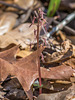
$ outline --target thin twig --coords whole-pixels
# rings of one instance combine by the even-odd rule
[[[75,30],[67,26],[63,26],[65,27],[63,29],[68,32],[72,34],[73,35],[75,35]],[[59,25],[59,22],[55,20],[52,22],[57,25],[58,23]]]
[[[20,7],[17,5],[9,4],[3,1],[0,1],[0,4],[10,7],[11,7],[21,10],[25,12],[27,12],[27,10],[25,10],[25,9]]]

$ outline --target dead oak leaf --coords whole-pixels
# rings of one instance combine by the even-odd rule
[[[9,49],[2,52],[0,52],[0,58],[1,58],[7,61],[11,62],[15,60],[15,55],[19,49],[19,45],[15,46],[14,47]]]
[[[15,55],[18,57],[25,57],[31,54],[32,52],[33,51],[25,50],[21,50]]]
[[[18,18],[17,14],[6,12],[8,13],[3,13],[0,17],[0,35],[2,35],[10,31],[10,29],[11,31],[14,26],[16,22],[17,16]]]
[[[36,51],[33,55],[32,55],[29,57],[24,58],[24,60],[22,59],[19,61],[13,62],[12,58],[13,58],[15,57],[11,57],[14,55],[11,56],[11,53],[14,54],[15,49],[17,49],[17,46],[15,47],[3,52],[4,53],[1,53],[0,64],[0,72],[1,70],[0,75],[1,81],[3,81],[9,74],[14,75],[17,77],[23,87],[27,94],[30,99],[30,96],[28,92],[27,91],[31,88],[29,87],[33,84],[34,80],[38,78],[38,72],[36,66],[37,68],[37,63],[36,65],[37,60],[37,56],[38,56]],[[44,48],[42,48],[37,51],[41,53]],[[4,55],[6,55],[2,57],[2,54]],[[24,61],[20,63],[19,64],[20,61]],[[25,62],[27,63],[24,63]]]
[[[30,27],[28,27],[32,24],[30,23],[24,23],[26,24],[22,24],[13,30],[2,36],[0,36],[0,48],[5,48],[11,44],[13,43],[13,44],[17,45],[21,44],[19,45],[23,48],[28,48],[29,47],[30,49],[30,44],[32,44],[36,43],[36,41],[34,33],[34,28],[36,31],[37,26],[36,28],[36,24],[35,24]],[[41,30],[41,27],[40,28]]]
[[[64,63],[67,65],[72,66],[75,70],[75,58],[72,58],[68,60]]]
[[[38,74],[38,70],[37,61],[38,57],[37,52],[39,52],[39,55],[43,50],[45,48],[41,47],[39,50],[34,52],[30,55],[24,58],[22,58],[19,60],[14,62],[11,60],[7,59],[7,60],[3,58],[0,58],[0,77],[2,81],[6,78],[9,74],[14,75],[16,76],[23,87],[23,88],[25,91],[27,95],[31,100],[32,98],[31,93],[28,93],[31,91],[29,91],[31,86],[35,80],[36,79],[39,77]],[[42,78],[57,79],[66,79],[70,77],[71,75],[72,77],[73,72],[74,72],[71,66],[62,65],[60,66],[55,67],[49,69],[51,70],[47,70],[46,68],[41,67],[41,76]],[[9,51],[7,50],[8,51],[3,53],[7,56],[6,53]],[[12,53],[14,50],[11,50]],[[12,63],[9,62],[12,61]]]

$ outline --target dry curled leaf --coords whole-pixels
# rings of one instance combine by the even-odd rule
[[[8,33],[2,36],[0,36],[0,48],[4,48],[13,43],[14,44],[18,45],[19,44],[20,44],[22,48],[26,48],[29,47],[30,49],[30,44],[33,43],[33,45],[36,41],[34,33],[34,29],[36,29],[36,25],[31,25],[33,26],[29,27],[31,23],[24,23],[26,24],[21,24],[20,26]]]
[[[35,0],[14,0],[16,4],[17,4],[21,7],[27,10],[29,8],[33,5],[34,1]]]
[[[73,49],[73,55],[75,58],[75,45],[72,45]]]
[[[65,62],[66,65],[70,65],[71,66],[75,69],[75,58],[72,58],[66,61]]]
[[[73,52],[70,48],[66,53],[60,52],[55,52],[52,54],[47,54],[49,53],[46,54],[45,63],[43,64],[50,64],[56,62],[60,62],[73,56]]]
[[[37,100],[75,100],[75,85],[71,86],[68,90],[56,93],[50,94],[42,94],[38,96]]]
[[[64,49],[60,49],[60,53],[59,51],[55,52],[54,52],[51,54],[47,52],[46,52],[45,56],[46,54],[45,59],[44,65],[45,64],[50,64],[56,62],[54,63],[61,62],[68,59],[72,57],[74,57],[75,53],[75,46],[73,45],[67,40],[66,42],[65,40],[62,44],[62,48]]]
[[[32,98],[30,90],[30,88],[36,78],[37,80],[38,76],[39,78],[38,73],[37,61],[38,57],[37,52],[41,53],[42,52],[44,48],[42,46],[39,50],[34,52],[30,55],[24,58],[21,58],[20,60],[13,62],[12,60],[8,59],[4,59],[7,58],[8,57],[4,57],[2,59],[2,55],[0,58],[0,72],[1,70],[0,77],[2,81],[9,75],[9,74],[14,75],[16,76],[23,87],[23,88],[30,99]],[[59,66],[55,67],[49,69],[51,70],[47,70],[46,68],[41,67],[41,76],[42,78],[57,79],[65,79],[70,78],[70,75],[71,77],[74,71],[71,66],[61,65],[62,66]],[[11,52],[14,52],[15,48],[12,48],[8,55],[5,54],[9,51],[7,49],[7,52],[4,52],[4,55],[8,56],[9,59],[11,57],[10,56]]]
[[[16,22],[17,16],[17,14],[11,13],[3,13],[0,17],[0,35],[2,35],[10,31],[14,26]]]
[[[31,54],[33,52],[25,50],[20,50],[16,55],[16,56],[21,57],[25,57]]]
[[[32,7],[32,9],[36,9],[42,6],[41,2],[37,0],[15,0],[13,1],[21,7],[27,10],[27,9]]]
[[[75,46],[75,36],[66,36],[70,41],[71,39],[71,41]]]

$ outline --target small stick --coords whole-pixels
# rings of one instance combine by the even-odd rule
[[[63,29],[68,32],[72,34],[73,35],[75,35],[75,30],[74,30],[71,28],[67,26],[64,26]],[[52,22],[57,25],[58,23],[59,25],[59,22],[55,20]]]
[[[0,1],[0,4],[11,7],[21,10],[23,10],[24,12],[28,11],[26,10],[25,9],[18,6],[17,5],[9,4],[3,1]]]
[[[65,19],[52,29],[53,30],[49,32],[46,37],[48,38],[46,39],[50,38],[51,34],[52,35],[59,30],[64,29],[62,28],[72,20],[75,18],[75,10],[74,12],[68,15]]]

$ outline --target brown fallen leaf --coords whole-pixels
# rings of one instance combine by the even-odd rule
[[[65,37],[64,33],[60,30],[55,34],[60,35],[61,38],[64,42],[66,39],[66,35]]]
[[[75,58],[72,58],[66,61],[65,60],[65,64],[71,66],[75,69]]]
[[[37,0],[15,0],[13,1],[21,7],[27,10],[29,10],[27,9],[33,7],[31,8],[36,9],[42,6],[41,2]]]
[[[72,82],[68,81],[63,80],[65,81],[61,80],[56,80],[56,83],[65,84],[70,84]]]
[[[21,24],[21,25],[10,32],[2,36],[0,36],[0,48],[4,48],[13,43],[14,44],[18,45],[19,43],[22,47],[23,48],[27,48],[29,46],[30,49],[30,44],[33,43],[37,42],[36,41],[34,33],[34,28],[36,31],[37,26],[36,28],[36,25],[32,25],[31,27],[28,27],[32,24],[30,23],[24,23],[26,24]]]
[[[75,45],[72,45],[73,49],[73,55],[75,58]]]
[[[73,56],[73,52],[70,48],[66,53],[62,52],[55,52],[52,54],[47,54],[49,53],[46,54],[45,63],[43,64],[51,64],[51,63],[64,61],[66,58],[66,60],[71,57]]]
[[[51,94],[42,94],[38,96],[37,100],[75,100],[75,83],[74,85],[70,87],[70,88],[65,91],[60,92]]]
[[[68,39],[71,40],[74,45],[75,45],[75,36],[67,36]]]
[[[3,13],[0,17],[0,35],[2,35],[10,31],[14,26],[16,22],[16,20],[18,16],[16,14],[12,13]]]
[[[59,53],[59,51],[55,52],[54,52],[51,54],[46,52],[45,59],[44,65],[45,64],[51,64],[55,62],[55,63],[59,62],[58,63],[68,59],[75,56],[75,46],[73,45],[67,40],[68,41],[64,41],[62,44],[63,49],[62,50],[61,49]]]
[[[34,0],[15,0],[13,1],[21,7],[27,10],[29,8],[34,4]]]
[[[25,57],[31,54],[33,52],[25,50],[20,50],[16,55],[16,56],[21,57]]]
[[[45,68],[41,68],[42,79],[43,78],[56,79],[69,79],[71,75],[72,75],[74,71],[71,66],[67,66],[63,64],[64,65],[62,65],[55,67],[50,68],[49,71]]]
[[[20,61],[12,62],[14,61],[10,62],[11,61],[9,58],[9,61],[3,60],[5,59],[0,58],[0,72],[1,70],[0,77],[0,78],[3,82],[4,78],[5,80],[6,78],[9,74],[14,75],[17,77],[23,87],[27,94],[30,99],[32,97],[29,95],[29,91],[30,87],[33,83],[36,78],[38,78],[37,63],[36,65],[37,59],[37,51],[36,51],[33,56],[31,53],[31,56],[30,57],[26,57],[26,60],[24,57],[24,61],[22,58]],[[23,62],[22,64],[21,62],[22,65],[17,65],[22,61],[26,62],[26,65],[25,63],[23,67]],[[41,53],[44,48],[42,48],[38,51]],[[4,55],[7,55],[5,53],[7,52],[4,52]],[[10,51],[8,55],[10,56]],[[34,55],[35,55],[35,57],[33,57]],[[14,51],[13,49],[12,52]],[[32,59],[34,58],[35,60]],[[5,56],[4,58],[6,58]],[[8,53],[8,50],[7,51]]]
[[[1,58],[7,61],[11,62],[15,61],[16,57],[15,59],[16,54],[19,49],[19,44],[18,46],[14,46],[13,48],[6,50],[2,52],[0,52],[0,58]]]
[[[66,39],[68,40],[63,41],[62,44],[61,44],[64,49],[61,51],[66,52],[71,48],[71,44],[72,45],[70,40]]]
[[[30,88],[33,83],[35,80],[36,79],[39,77],[38,74],[37,60],[38,58],[37,52],[41,53],[42,52],[44,48],[41,47],[39,50],[34,52],[30,55],[24,58],[21,58],[20,60],[10,63],[12,62],[6,60],[6,58],[4,61],[4,58],[0,58],[0,73],[1,71],[0,76],[1,80],[4,81],[9,74],[14,75],[16,76],[23,87],[23,88],[25,91],[27,95],[31,100],[32,98],[33,97],[29,95],[31,95]],[[57,79],[66,79],[70,78],[70,75],[71,77],[74,71],[71,66],[61,65],[62,66],[59,66],[55,67],[49,69],[51,70],[47,70],[46,68],[41,67],[41,76],[42,78]],[[7,52],[5,52],[3,53],[7,56],[5,53]],[[11,49],[12,53],[14,50],[12,51]],[[7,51],[8,53],[8,50]],[[9,58],[9,55],[8,56]]]

